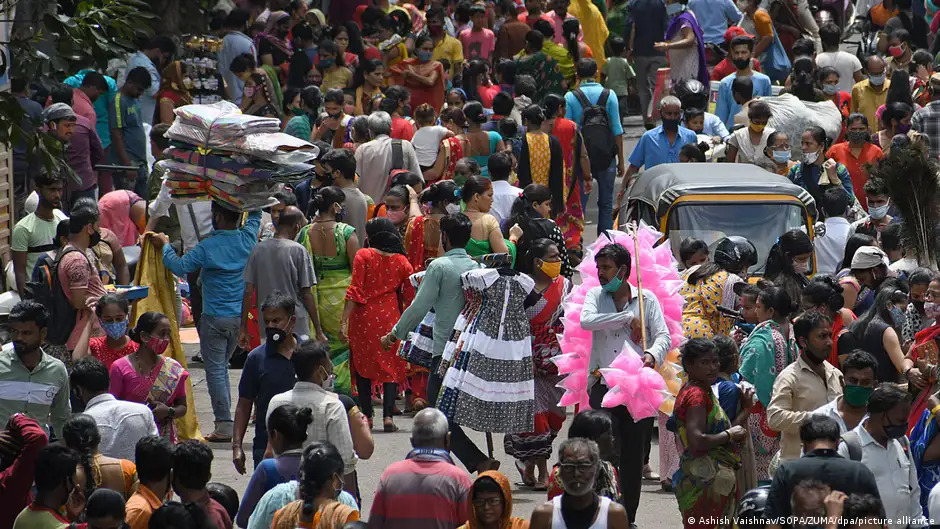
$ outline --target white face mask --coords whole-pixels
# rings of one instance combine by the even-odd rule
[[[812,165],[818,160],[819,154],[818,150],[817,152],[805,153],[802,154],[802,160],[805,164]]]
[[[804,274],[809,272],[810,266],[809,261],[794,261],[793,264],[794,272],[798,274]]]
[[[869,215],[874,219],[879,220],[884,218],[887,216],[890,205],[890,203],[881,206],[873,207],[869,207]]]
[[[448,215],[453,215],[461,212],[461,209],[459,204],[454,204],[453,203],[445,205],[445,210]]]

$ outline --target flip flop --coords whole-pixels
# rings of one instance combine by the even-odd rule
[[[231,442],[233,436],[227,436],[214,432],[204,437],[207,442]]]
[[[536,486],[534,478],[532,481],[528,481],[525,475],[525,466],[522,462],[517,459],[514,463],[517,470],[519,472],[521,481],[515,483],[517,486],[532,487]]]

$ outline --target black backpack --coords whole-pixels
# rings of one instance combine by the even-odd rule
[[[589,157],[592,173],[598,173],[609,168],[618,152],[614,136],[610,127],[610,117],[607,112],[606,106],[610,93],[609,89],[603,89],[596,103],[592,105],[580,87],[573,92],[582,107],[581,132]]]
[[[49,300],[46,305],[50,313],[46,342],[55,345],[65,345],[76,324],[77,318],[77,311],[72,305],[65,293],[64,288],[58,276],[58,268],[63,256],[73,252],[81,252],[83,256],[87,258],[81,250],[73,247],[68,247],[57,256],[51,268],[51,288],[48,296]],[[94,268],[89,261],[89,266]]]

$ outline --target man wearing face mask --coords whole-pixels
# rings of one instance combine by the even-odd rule
[[[721,119],[729,130],[734,127],[734,118],[740,110],[742,104],[753,98],[771,96],[771,81],[768,75],[752,70],[752,61],[754,45],[754,39],[744,36],[737,36],[732,39],[729,48],[729,56],[736,69],[735,73],[728,76],[721,80],[719,88],[715,114]],[[733,81],[740,78],[750,78],[753,88],[752,93],[745,97],[743,102],[733,93],[732,86]]]
[[[852,223],[852,234],[859,233],[870,235],[879,241],[881,232],[895,220],[888,214],[891,204],[886,183],[882,180],[868,180],[863,187],[866,197],[866,203],[869,216]]]
[[[871,354],[863,350],[857,349],[848,355],[842,364],[843,377],[842,384],[843,395],[816,409],[813,413],[829,416],[838,423],[841,435],[855,428],[867,414],[867,408],[868,400],[877,383],[876,373],[877,367],[877,362]]]
[[[921,527],[925,526],[920,499],[920,489],[914,460],[909,440],[906,435],[911,404],[907,392],[894,383],[882,383],[872,392],[867,405],[868,416],[855,428],[844,435],[838,449],[840,456],[865,464],[874,475],[887,520],[908,520],[908,527]]]
[[[305,447],[316,441],[328,441],[336,447],[344,462],[344,487],[356,496],[356,463],[358,459],[355,452],[345,408],[334,391],[335,379],[332,363],[329,356],[330,350],[328,343],[307,341],[299,345],[290,359],[297,377],[297,381],[292,389],[274,396],[268,406],[266,417],[270,417],[272,411],[282,405],[291,404],[300,408],[310,408],[313,412],[313,420],[303,445]],[[268,444],[268,454],[273,455]]]
[[[248,314],[251,308],[252,298],[257,294],[257,300],[265,300],[273,292],[278,291],[292,296],[296,301],[295,314],[297,315],[293,331],[301,340],[309,339],[311,322],[315,331],[315,340],[326,341],[319,320],[316,300],[310,288],[316,284],[316,278],[310,256],[304,247],[294,240],[307,221],[297,206],[288,206],[280,213],[274,237],[260,242],[252,249],[244,268],[243,277],[245,284],[241,310],[241,324],[239,336],[239,346],[246,350],[250,349],[248,331]],[[260,302],[258,307],[260,315]]]
[[[687,128],[680,126],[682,111],[680,100],[674,96],[667,96],[660,102],[660,112],[662,119],[662,125],[645,132],[629,157],[629,165],[626,170],[620,190],[617,196],[617,206],[636,173],[643,167],[647,170],[664,163],[678,163],[678,152],[685,144],[694,144],[698,141],[696,134]],[[617,136],[619,144],[623,136]]]
[[[639,292],[627,281],[631,274],[631,255],[625,247],[616,243],[611,243],[599,250],[595,257],[600,284],[588,292],[581,312],[581,326],[593,333],[589,369],[588,390],[592,408],[600,410],[602,400],[609,390],[600,375],[599,369],[608,368],[613,360],[627,347],[643,359],[644,366],[654,368],[662,363],[671,345],[670,335],[665,323],[660,304],[654,294],[644,290],[643,297],[645,323],[639,319]],[[635,520],[640,498],[642,473],[646,447],[652,434],[653,418],[634,420],[624,406],[609,409],[618,428],[614,435],[620,442],[619,480],[624,499],[623,503],[630,520]],[[645,324],[645,346],[641,328]]]
[[[832,322],[828,315],[817,311],[807,311],[793,323],[794,334],[801,351],[800,357],[781,372],[774,381],[771,399],[767,409],[767,421],[770,428],[782,432],[780,451],[781,461],[798,458],[800,453],[799,427],[820,406],[842,396],[842,373],[826,361],[832,349]]]
[[[852,89],[851,112],[864,114],[871,126],[870,132],[877,132],[881,127],[881,122],[876,116],[877,109],[885,103],[890,82],[886,75],[886,63],[884,59],[876,55],[871,55],[866,62],[866,68],[869,78],[855,84]]]
[[[160,233],[154,240],[157,245],[162,247],[163,263],[171,272],[180,277],[199,270],[202,283],[203,311],[199,326],[200,352],[205,363],[207,387],[212,398],[215,427],[214,432],[206,437],[209,441],[228,441],[232,439],[231,400],[227,390],[228,362],[238,344],[245,284],[243,273],[250,254],[258,240],[261,216],[261,210],[250,212],[242,228],[238,226],[241,214],[213,201],[212,214],[213,233],[181,257],[177,256],[165,235]]]
[[[571,527],[607,527],[611,529],[625,529],[636,526],[628,521],[636,518],[629,518],[624,507],[606,497],[600,497],[595,491],[595,485],[600,465],[600,457],[598,445],[594,441],[582,438],[569,438],[562,443],[559,449],[559,474],[565,494],[557,496],[551,501],[536,507],[531,518],[530,529],[567,529]]]
[[[911,126],[913,131],[926,135],[929,141],[929,145],[928,156],[933,159],[940,157],[940,73],[934,73],[930,78],[928,85],[931,101],[924,107],[916,111],[913,116],[911,122]]]

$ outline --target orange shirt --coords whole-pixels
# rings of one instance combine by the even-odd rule
[[[148,529],[150,519],[154,511],[162,506],[163,503],[146,485],[140,484],[137,490],[128,500],[126,504],[126,516],[125,520],[130,529]]]
[[[868,181],[869,176],[865,166],[874,162],[884,157],[882,149],[871,143],[866,142],[863,147],[858,158],[853,155],[847,141],[832,146],[826,156],[844,165],[850,174],[854,193],[863,208],[867,209],[866,197],[863,188],[864,184]]]

